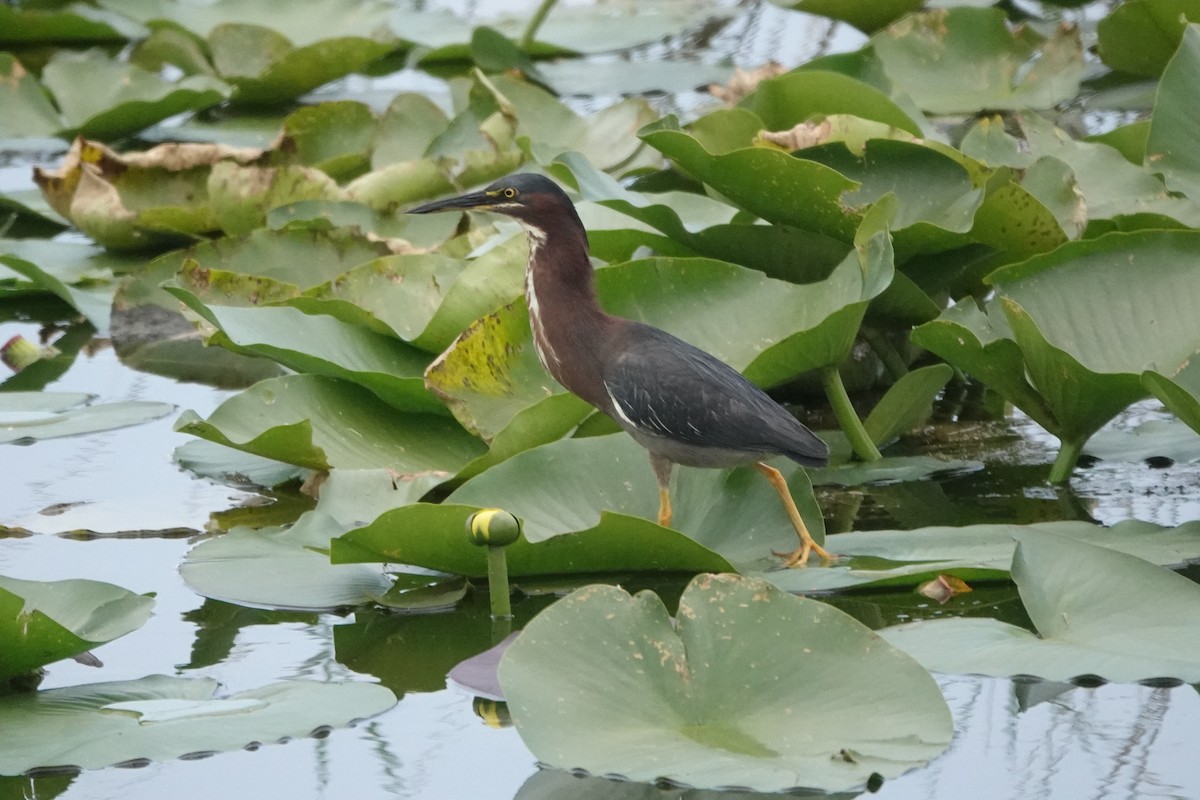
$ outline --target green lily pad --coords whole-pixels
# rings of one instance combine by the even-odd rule
[[[1200,680],[1200,633],[1194,623],[1200,608],[1200,588],[1191,580],[1136,557],[1046,533],[1018,534],[1011,570],[1036,633],[988,618],[931,620],[887,629],[881,633],[890,643],[907,651],[933,671],[1004,676],[1027,673],[1050,680],[1066,680],[1084,674],[1121,682],[1167,677],[1192,682]]]
[[[1178,369],[1165,374],[1150,370],[1143,372],[1141,377],[1143,385],[1150,392],[1181,420],[1195,431],[1200,431],[1200,363],[1190,361],[1185,363]]]
[[[937,319],[915,329],[912,333],[913,342],[943,358],[948,362],[977,378],[999,393],[1052,433],[1058,426],[1055,413],[1028,380],[1025,372],[1023,356],[1004,315],[996,303],[990,302],[984,312],[970,301],[950,307]]]
[[[1178,220],[1192,227],[1200,223],[1200,205],[1188,198],[1171,196],[1162,180],[1152,173],[1158,171],[1153,158],[1145,166],[1130,163],[1114,148],[1105,143],[1076,140],[1037,114],[1021,114],[1018,118],[1029,151],[1039,157],[1053,157],[1071,167],[1076,185],[1086,204],[1086,217],[1090,220],[1104,220],[1140,214],[1159,214]],[[1177,112],[1171,111],[1163,119]]]
[[[296,45],[276,29],[274,21],[270,27],[240,23],[225,23],[212,28],[207,38],[213,65],[219,75],[236,88],[233,98],[234,103],[272,105],[290,100],[338,78],[360,71],[370,63],[396,49],[398,43],[386,29],[381,30],[379,39],[356,36],[339,36],[331,31],[329,37],[304,45]],[[313,14],[307,8],[303,13]]]
[[[510,301],[522,291],[527,248],[524,235],[510,237],[493,246],[477,258],[466,261],[434,253],[399,254],[366,263],[325,284],[307,290],[304,296],[288,302],[310,313],[318,311],[395,335],[425,351],[441,353],[470,323]]]
[[[118,42],[144,35],[146,30],[122,14],[100,9],[86,3],[51,3],[41,7],[8,5],[0,6],[0,37],[7,44],[53,43]]]
[[[504,550],[510,576],[516,578],[553,575],[638,572],[696,572],[733,569],[726,559],[679,533],[661,527],[643,518],[602,510],[595,525],[585,530],[535,539],[524,536]],[[332,541],[329,557],[335,565],[365,562],[404,564],[475,578],[488,577],[487,549],[470,543],[466,534],[467,521],[481,506],[459,504],[452,501],[440,504],[415,504],[385,512],[369,525],[350,531]]]
[[[602,512],[609,511],[656,521],[659,495],[645,451],[625,434],[560,440],[519,454],[464,483],[447,498],[449,502],[485,507],[500,505],[523,520],[525,536],[534,543],[562,534],[590,529],[601,523]],[[673,527],[736,565],[771,565],[771,550],[789,551],[795,548],[798,540],[775,490],[751,467],[730,470],[679,468],[672,491]],[[772,462],[783,474],[812,535],[820,542],[824,525],[805,471],[783,458]]]
[[[1157,77],[1162,73],[1179,46],[1189,19],[1196,19],[1200,9],[1193,0],[1131,0],[1114,7],[1108,15],[1096,24],[1097,52],[1103,62],[1115,70],[1146,77]]]
[[[265,380],[222,403],[206,420],[187,410],[176,423],[175,429],[221,444],[280,461],[319,470],[337,467],[359,469],[380,468],[406,472],[437,470],[453,473],[484,451],[484,444],[446,417],[395,410],[362,386],[322,376],[303,374]]]
[[[1197,242],[1193,231],[1147,230],[1070,243],[1053,251],[994,272],[988,279],[998,290],[986,316],[968,306],[958,306],[913,332],[914,341],[984,381],[1064,441],[1051,480],[1066,480],[1082,444],[1114,415],[1146,394],[1141,375],[1147,370],[1172,375],[1192,358],[1200,331],[1188,309],[1200,299],[1200,283],[1195,280],[1191,254]],[[1127,290],[1117,295],[1104,288],[1120,283]],[[1135,270],[1142,279],[1129,281]]]
[[[132,64],[111,60],[98,49],[81,53],[58,51],[43,70],[43,84],[53,94],[66,124],[59,132],[63,136],[81,135],[101,139],[113,139],[136,132],[176,114],[212,107],[226,99],[231,91],[226,84],[207,76],[187,76],[174,83]]]
[[[529,623],[502,659],[498,676],[517,730],[538,759],[555,766],[649,782],[668,779],[704,788],[743,786],[762,791],[779,791],[800,785],[831,791],[861,786],[873,773],[891,777],[933,758],[948,747],[953,728],[949,711],[932,676],[848,615],[816,601],[790,596],[762,581],[727,575],[699,575],[684,591],[674,625],[659,597],[647,592],[632,596],[612,586],[588,586],[549,608]]]
[[[1146,163],[1156,172],[1160,172],[1169,188],[1186,194],[1194,200],[1200,200],[1200,156],[1187,132],[1194,131],[1200,117],[1192,104],[1180,105],[1186,91],[1200,79],[1200,26],[1189,24],[1183,32],[1183,38],[1176,53],[1168,64],[1159,82],[1146,150]]]
[[[244,236],[222,238],[163,256],[162,260],[175,266],[178,284],[198,300],[209,306],[259,305],[288,299],[333,280],[358,266],[390,253],[387,243],[371,241],[355,230],[335,228],[326,230],[306,228],[278,230],[256,230]]]
[[[88,580],[68,580],[47,582],[27,581],[0,575],[0,639],[6,643],[0,655],[0,684],[50,663],[77,655],[127,634],[141,627],[150,616],[155,601],[149,596],[136,594],[111,584]]]
[[[1045,38],[1028,25],[1010,29],[1002,9],[955,7],[910,14],[874,36],[870,42],[887,75],[923,109],[934,114],[972,113],[990,109],[1051,108],[1076,96],[1083,74],[1082,46],[1077,28],[1064,25]]]
[[[446,473],[430,472],[402,475],[386,469],[358,470],[334,469],[322,486],[317,508],[301,515],[292,525],[256,529],[237,527],[219,536],[200,543],[189,552],[179,570],[188,585],[201,595],[244,605],[282,609],[329,610],[359,606],[377,601],[396,591],[396,585],[379,564],[330,564],[330,541],[358,525],[371,521],[393,508],[413,503],[450,476]]]
[[[428,355],[390,336],[382,335],[322,314],[310,315],[288,306],[242,307],[230,306],[204,306],[190,292],[168,288],[217,329],[206,341],[240,353],[267,357],[293,370],[352,381],[369,389],[381,399],[399,410],[444,415],[447,409],[425,388],[423,373],[430,360]]]
[[[1006,580],[1013,553],[1014,537],[1051,535],[1137,556],[1161,565],[1179,565],[1200,556],[1200,523],[1187,523],[1175,528],[1165,528],[1147,522],[1128,520],[1107,528],[1079,521],[1040,523],[1032,525],[988,524],[954,527],[935,526],[908,531],[878,531],[835,534],[826,537],[825,547],[843,558],[837,565],[828,567],[812,564],[803,570],[777,570],[760,575],[789,592],[814,592],[872,586],[912,586],[945,573],[971,580]]]
[[[881,447],[903,434],[926,422],[932,413],[932,403],[954,374],[950,365],[938,364],[909,372],[894,383],[872,410],[864,422],[864,427],[874,443]]]
[[[58,398],[52,397],[52,405],[46,405],[41,393],[8,391],[0,393],[0,443],[33,441],[105,431],[140,424],[160,418],[176,410],[173,404],[148,401],[128,401],[83,405],[77,392],[59,396],[63,402],[57,402]]]
[[[885,124],[919,137],[922,133],[920,126],[891,99],[877,88],[843,74],[815,69],[798,69],[777,77],[762,81],[755,90],[739,103],[739,107],[754,112],[761,120],[765,130],[783,131],[814,118],[825,118],[838,115],[848,115]]]
[[[21,62],[9,53],[0,53],[0,98],[6,111],[0,123],[0,139],[31,137],[51,137],[63,127],[62,119],[36,78],[25,69]],[[14,13],[10,6],[0,6],[0,18],[6,13]]]
[[[304,106],[289,115],[284,121],[281,141],[277,149],[288,151],[294,148],[295,156],[301,164],[314,167],[339,180],[354,178],[370,167],[369,156],[375,136],[376,120],[368,105],[351,101],[333,101]]]
[[[1167,458],[1177,462],[1200,462],[1200,436],[1181,419],[1147,420],[1131,430],[1119,430],[1105,429],[1093,436],[1083,448],[1085,454],[1108,461],[1139,461],[1152,458]]]
[[[828,17],[846,22],[867,33],[874,32],[924,5],[922,0],[832,0],[772,0],[773,4],[811,14]]]
[[[71,251],[85,263],[90,259],[80,246],[30,239],[31,247],[13,246],[12,240],[0,241],[0,264],[29,280],[33,285],[58,297],[81,313],[102,336],[109,332],[112,304],[117,285],[110,272],[100,266],[101,259],[96,260],[96,270],[89,275],[81,275],[74,270],[83,265],[78,261],[68,264],[48,258],[39,258],[38,264],[8,250],[37,256],[62,255]],[[65,282],[60,275],[68,277]]]
[[[322,683],[313,681],[285,681],[219,698],[215,679],[187,679],[154,675],[139,680],[92,684],[0,698],[0,733],[8,743],[0,757],[0,774],[16,775],[40,768],[96,769],[142,759],[164,761],[193,754],[238,750],[250,745],[309,736],[320,727],[342,727],[390,709],[397,701],[391,691],[376,684],[363,682]]]
[[[271,488],[292,480],[301,480],[308,474],[308,470],[292,465],[248,453],[205,440],[196,439],[183,444],[173,450],[173,460],[183,468],[196,475],[238,487],[260,487]]]

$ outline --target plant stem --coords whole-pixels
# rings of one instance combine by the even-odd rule
[[[542,0],[541,4],[535,12],[522,36],[519,44],[522,49],[528,52],[534,42],[536,33],[543,23],[556,2],[556,0]]]
[[[909,372],[908,366],[902,357],[882,333],[872,328],[862,327],[859,333],[877,355],[893,380],[898,380]]]
[[[506,558],[503,546],[488,546],[488,577],[491,611],[493,619],[511,617],[510,591]]]
[[[821,373],[822,384],[840,426],[849,440],[854,451],[861,460],[868,461],[880,460],[882,456],[868,434],[854,409],[836,366],[822,368]]]
[[[1048,480],[1052,483],[1064,483],[1068,481],[1075,467],[1084,443],[1083,438],[1071,439],[1061,438],[1060,443],[1060,448],[1053,465]]]

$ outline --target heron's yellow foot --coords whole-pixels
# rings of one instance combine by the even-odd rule
[[[666,488],[660,488],[659,492],[660,498],[660,507],[658,515],[658,523],[660,526],[670,528],[673,516],[670,499],[669,492]]]
[[[812,552],[816,552],[826,564],[836,561],[837,557],[829,553],[815,541],[809,532],[792,498],[785,479],[778,470],[760,461],[755,466],[768,480],[776,490],[784,506],[790,521],[801,541],[800,547],[789,553],[772,551],[774,555],[783,558],[787,568],[805,567]]]
[[[771,551],[774,555],[783,559],[784,566],[788,568],[805,567],[811,554],[815,551],[822,560],[822,565],[827,565],[837,562],[838,556],[831,554],[810,538],[806,540],[802,538],[802,544],[796,550],[790,552]]]

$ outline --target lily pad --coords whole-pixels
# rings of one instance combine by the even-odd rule
[[[645,451],[624,434],[562,440],[521,453],[461,485],[447,501],[483,507],[501,506],[523,520],[525,537],[533,542],[602,525],[605,510],[649,520],[657,520],[658,491]],[[796,534],[774,489],[755,469],[748,467],[731,470],[679,468],[672,492],[674,516],[672,527],[741,568],[748,565],[771,566],[771,550],[790,551],[798,544]],[[781,470],[812,535],[821,542],[824,522],[804,470],[784,458],[770,462]]]
[[[237,750],[252,744],[268,743],[309,736],[322,727],[343,727],[391,708],[397,700],[389,689],[367,682],[322,683],[313,681],[285,681],[223,697],[217,696],[218,683],[211,679],[187,679],[155,675],[138,680],[92,684],[0,698],[0,732],[7,744],[0,756],[0,774],[17,775],[39,768],[97,769],[138,760],[164,761],[194,754]]]
[[[504,550],[511,577],[555,576],[619,572],[695,572],[733,569],[726,559],[679,533],[661,527],[645,519],[617,512],[601,511],[597,524],[585,530],[535,539],[524,536]],[[369,525],[350,531],[332,541],[329,557],[334,564],[377,562],[408,565],[477,578],[486,578],[488,570],[486,549],[470,543],[465,533],[467,520],[482,507],[457,504],[452,500],[441,504],[415,504],[385,512]]]
[[[906,16],[871,38],[872,47],[888,76],[924,110],[936,114],[972,113],[989,109],[1051,108],[1076,96],[1083,74],[1082,47],[1078,30],[1072,26],[1061,26],[1046,38],[1029,25],[1010,29],[1001,9],[960,7],[931,10]]]
[[[923,6],[923,0],[772,0],[773,3],[794,10],[844,21],[865,32],[870,33]]]
[[[1115,70],[1146,77],[1157,77],[1163,72],[1172,56],[1176,52],[1190,19],[1195,19],[1199,10],[1193,0],[1132,0],[1115,6],[1108,15],[1097,23],[1097,52],[1103,62]]]
[[[413,503],[450,476],[445,473],[431,472],[403,475],[387,470],[356,470],[334,469],[322,486],[317,509],[305,512],[293,525],[256,529],[240,527],[194,546],[179,569],[187,584],[202,595],[243,605],[281,609],[330,610],[380,602],[394,590],[393,581],[379,564],[331,564],[329,554],[331,540],[358,525],[371,521],[392,508]]]
[[[176,410],[173,404],[148,401],[128,401],[83,405],[77,393],[69,393],[63,396],[64,403],[55,403],[53,407],[42,406],[41,393],[8,391],[0,393],[0,443],[27,442],[103,431],[140,424],[160,418]]]
[[[948,747],[954,725],[936,682],[921,668],[849,616],[825,604],[785,594],[762,581],[726,575],[699,575],[684,591],[674,626],[661,599],[647,591],[634,596],[611,586],[584,587],[535,618],[510,647],[500,664],[500,681],[517,730],[538,759],[558,767],[649,782],[666,779],[706,788],[741,786],[777,792],[800,785],[831,791],[861,786],[873,773],[891,777],[933,758]]]
[[[0,639],[6,644],[0,654],[0,684],[50,663],[74,656],[125,635],[141,627],[150,616],[155,601],[149,596],[136,594],[111,584],[88,580],[68,580],[47,582],[27,581],[0,575]]]
[[[63,123],[58,112],[37,80],[15,57],[8,53],[0,53],[0,98],[3,102],[5,113],[0,123],[0,140],[25,137],[51,137],[62,128]],[[0,16],[12,12],[11,6],[0,6]]]
[[[136,132],[176,114],[212,107],[226,99],[231,92],[227,84],[207,76],[187,76],[174,83],[135,65],[112,60],[97,49],[81,53],[63,51],[57,52],[43,70],[43,84],[52,92],[65,120],[65,126],[58,132],[64,136],[80,135],[101,139],[113,139]]]
[[[946,364],[938,364],[909,372],[895,382],[872,410],[863,425],[874,443],[881,447],[915,427],[924,424],[932,414],[932,403],[953,375],[953,369]]]
[[[322,314],[309,315],[288,306],[242,307],[205,306],[184,290],[170,289],[217,329],[206,341],[240,353],[267,357],[293,370],[347,380],[365,386],[387,403],[400,410],[445,415],[446,408],[425,389],[423,374],[430,360],[428,355],[398,340]]]
[[[208,306],[260,305],[285,301],[335,278],[356,266],[375,259],[390,252],[386,243],[371,241],[352,229],[304,229],[257,230],[245,236],[223,238],[201,244],[187,250],[166,254],[159,260],[175,267],[171,271],[177,271],[176,284]]]
[[[1200,160],[1192,140],[1187,137],[1187,130],[1194,130],[1200,119],[1191,104],[1180,107],[1179,103],[1187,89],[1200,79],[1200,26],[1190,23],[1184,31],[1182,41],[1163,74],[1159,83],[1146,151],[1146,163],[1156,172],[1161,171],[1164,181],[1173,190],[1185,193],[1194,200],[1200,200]]]
[[[402,472],[441,470],[453,473],[484,451],[484,444],[446,417],[399,411],[384,403],[368,390],[350,382],[303,373],[266,380],[222,403],[206,420],[187,410],[175,424],[176,429],[214,442],[287,463],[320,470],[336,467],[393,469]]]
[[[887,629],[881,634],[894,645],[908,651],[930,670],[1003,676],[1026,673],[1050,680],[1065,680],[1082,675],[1093,675],[1119,682],[1168,677],[1193,682],[1200,680],[1200,633],[1194,623],[1200,608],[1200,588],[1193,581],[1134,556],[1045,533],[1017,534],[1012,573],[1036,633],[988,618],[929,620]]]
[[[872,586],[913,586],[942,574],[956,575],[969,581],[1006,579],[1012,559],[1015,538],[1046,535],[1072,539],[1089,545],[1137,556],[1162,566],[1180,565],[1200,557],[1200,523],[1187,523],[1173,529],[1131,519],[1108,528],[1077,521],[1039,523],[1031,525],[986,524],[957,527],[934,526],[908,531],[873,531],[828,535],[824,546],[843,558],[838,564],[828,567],[812,564],[807,569],[774,571],[761,575],[787,591],[810,592]]]

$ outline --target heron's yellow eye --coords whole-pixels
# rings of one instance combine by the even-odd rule
[[[503,196],[508,199],[514,198],[518,193],[516,189],[511,187],[503,189]]]

